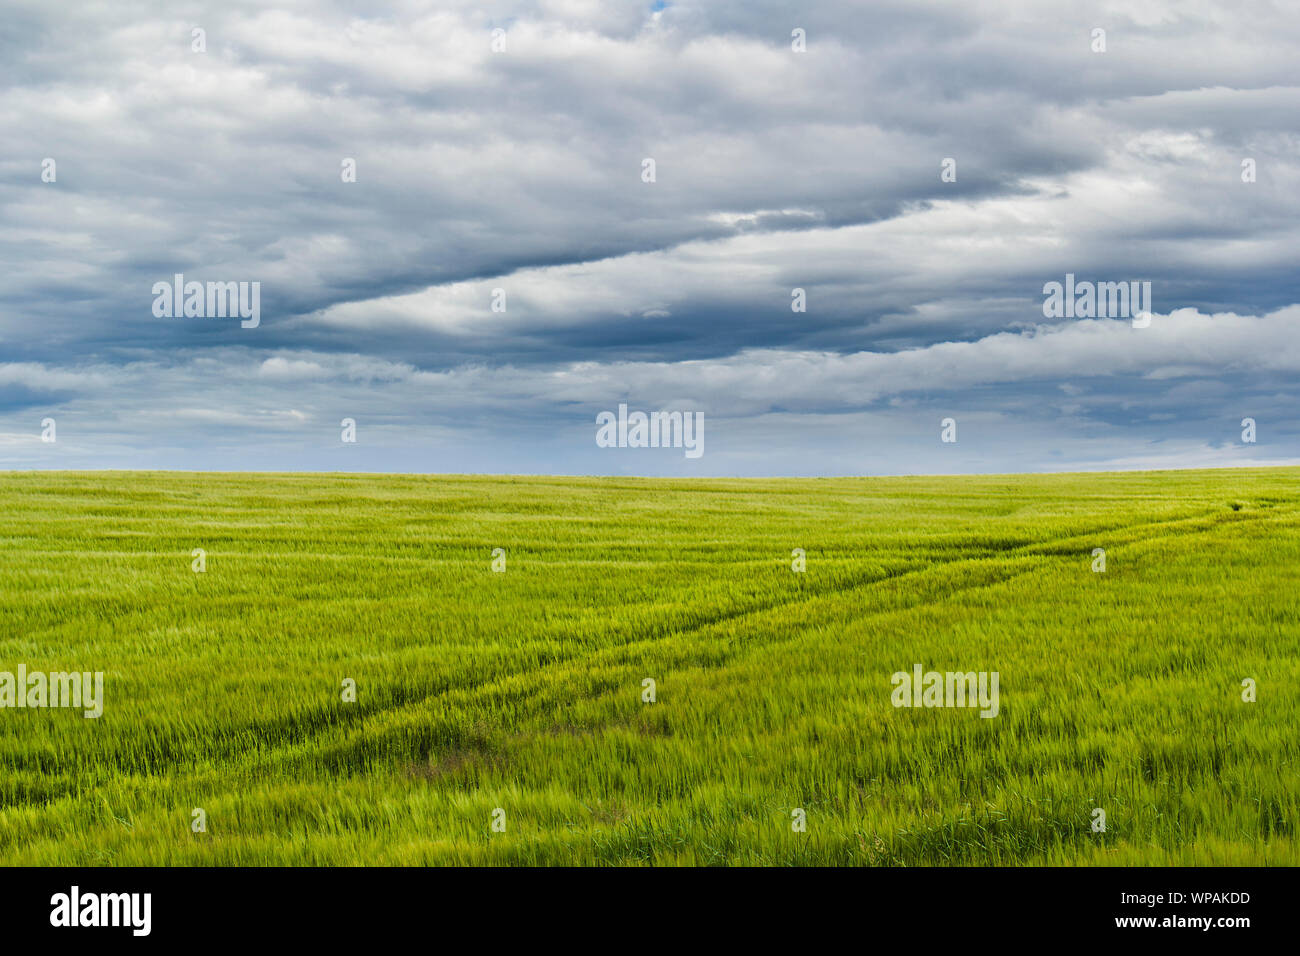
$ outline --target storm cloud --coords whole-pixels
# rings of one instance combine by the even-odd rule
[[[373,3],[363,17],[345,3],[123,3],[9,4],[0,38],[0,467],[295,469],[642,474],[859,474],[1223,466],[1298,462],[1300,163],[1295,67],[1300,21],[1275,2],[1030,3],[1026,2],[659,2]],[[663,449],[598,449],[594,416],[619,405],[704,412],[708,452],[697,461]],[[1150,281],[1153,317],[1145,328],[1122,317],[1046,318],[1043,286],[1070,274],[1089,281]],[[152,288],[179,273],[196,282],[260,282],[261,322],[154,315]],[[939,442],[944,417],[958,421],[959,441]],[[341,419],[357,421],[357,444],[340,442]],[[1258,422],[1257,443],[1240,441],[1245,417]],[[58,422],[57,442],[41,441],[44,419]]]

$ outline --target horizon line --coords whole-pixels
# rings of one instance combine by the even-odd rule
[[[663,481],[705,481],[720,480],[743,481],[792,480],[810,481],[826,480],[933,478],[1007,478],[1012,477],[1159,474],[1202,472],[1275,471],[1300,470],[1300,462],[1282,465],[1225,465],[1190,467],[1144,468],[1104,468],[1056,471],[920,473],[896,474],[774,475],[704,475],[692,476],[584,473],[497,472],[493,473],[371,471],[308,471],[188,469],[180,468],[154,469],[91,468],[73,469],[0,469],[0,476],[106,474],[139,475],[239,475],[282,476],[474,478],[599,479]]]

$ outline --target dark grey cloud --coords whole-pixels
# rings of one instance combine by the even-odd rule
[[[1286,415],[1298,371],[1274,331],[1300,299],[1294,60],[1300,25],[1275,3],[832,3],[374,3],[193,4],[183,8],[131,1],[109,5],[12,3],[0,36],[0,465],[330,467],[445,470],[702,471],[700,464],[605,454],[591,439],[593,412],[619,403],[694,403],[716,419],[706,460],[716,472],[788,471],[792,455],[809,471],[1005,470],[1105,463],[1300,458]],[[1100,352],[1077,320],[1044,318],[1041,286],[1072,272],[1082,279],[1151,281],[1157,327],[1110,329]],[[151,286],[180,271],[187,279],[261,282],[262,324],[153,317]],[[1248,403],[1270,417],[1270,446],[1232,446],[1229,422]],[[374,453],[351,463],[337,446],[337,419],[363,416]],[[962,449],[933,448],[936,411],[962,410]],[[42,415],[79,423],[56,448],[38,442]],[[357,160],[358,182],[339,180],[344,158]],[[790,312],[794,287],[806,290],[808,311]],[[1092,29],[1106,29],[1107,52],[1091,52]],[[944,158],[957,160],[957,182],[940,181]],[[57,161],[57,183],[41,182],[43,159]],[[806,30],[807,53],[791,50],[792,29]],[[507,312],[491,312],[493,289],[506,290]],[[206,30],[206,53],[191,51],[193,28]],[[656,160],[656,182],[640,181],[645,157]],[[490,50],[492,29],[505,30],[505,52]],[[1199,341],[1214,341],[1214,354],[1185,353]],[[1216,326],[1244,337],[1229,349]],[[1241,182],[1247,157],[1258,179]]]

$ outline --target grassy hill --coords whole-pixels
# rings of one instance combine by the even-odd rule
[[[1201,472],[861,479],[693,480],[151,473],[0,473],[0,671],[104,671],[103,716],[70,709],[0,708],[0,862],[8,864],[1211,864],[1300,864],[1300,470],[1257,469]],[[894,708],[890,675],[919,665],[930,671],[999,672],[998,716],[961,708]],[[806,551],[806,572],[791,570],[795,548]],[[1242,701],[1244,679],[1256,681],[1257,701]],[[1106,832],[1093,832],[1094,809],[1105,810]],[[1093,571],[1095,547],[1105,549],[1106,571]]]

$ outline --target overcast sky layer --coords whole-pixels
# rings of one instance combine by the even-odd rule
[[[1244,0],[841,2],[539,0],[520,2],[342,3],[39,3],[9,0],[0,21],[0,468],[131,468],[698,475],[894,474],[1202,467],[1300,463],[1300,94],[1300,21],[1292,4]],[[1150,281],[1154,316],[1145,329],[1124,318],[1045,318],[1043,285],[1069,274],[1088,281]],[[596,415],[619,407],[704,413],[704,451],[597,447]],[[197,281],[261,282],[261,320],[155,317],[153,285],[178,273]],[[941,442],[941,419],[956,419],[957,442]],[[356,443],[341,441],[342,419],[356,420]],[[1257,443],[1242,442],[1245,417],[1256,419]],[[792,289],[805,290],[807,311],[792,312]],[[940,179],[944,159],[956,160],[956,182]],[[356,183],[340,176],[343,160],[356,160]],[[1243,159],[1254,159],[1256,182],[1243,182]],[[56,441],[42,441],[44,419],[55,419]]]

